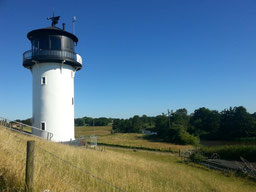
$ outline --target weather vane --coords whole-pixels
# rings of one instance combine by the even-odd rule
[[[56,16],[55,18],[54,13],[53,11],[53,16],[49,18],[48,16],[47,20],[52,20],[52,27],[53,27],[57,24],[59,19],[60,19],[60,16]]]

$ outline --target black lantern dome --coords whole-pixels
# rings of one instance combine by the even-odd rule
[[[63,30],[55,26],[58,22],[59,17],[54,17],[50,18],[47,18],[52,20],[52,26],[45,28],[33,30],[28,33],[27,38],[31,41],[32,49],[27,51],[23,55],[23,66],[27,68],[31,69],[33,65],[37,63],[54,62],[61,63],[73,66],[77,70],[82,69],[82,60],[81,56],[75,53],[75,46],[78,42],[78,38],[73,34],[65,31],[65,24],[63,24]]]

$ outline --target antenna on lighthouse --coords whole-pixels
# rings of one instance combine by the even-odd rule
[[[73,16],[72,25],[72,33],[75,34],[75,26],[76,16]]]

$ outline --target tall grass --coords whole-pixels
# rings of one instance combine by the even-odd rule
[[[236,192],[247,192],[256,191],[256,184],[252,182],[239,178],[223,176],[221,173],[187,165],[179,162],[177,158],[171,154],[140,151],[135,152],[131,150],[113,149],[108,149],[104,152],[82,148],[73,147],[51,142],[28,136],[21,135],[0,127],[0,189],[3,191],[24,191],[24,176],[26,141],[32,139],[36,141],[35,156],[34,184],[36,192],[48,189],[55,192],[67,192],[91,191],[95,192],[100,191],[119,191],[108,184],[101,182],[103,180],[120,188],[125,191],[139,192],[144,191],[182,191],[186,192],[195,191],[203,192],[207,191]],[[52,153],[66,161],[70,162],[73,166],[59,159],[47,152]],[[74,165],[87,171],[86,173],[73,167]],[[102,180],[97,180],[87,173],[91,173]]]

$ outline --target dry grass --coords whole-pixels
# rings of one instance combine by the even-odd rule
[[[75,137],[77,138],[81,136],[87,136],[94,135],[94,134],[98,136],[109,135],[110,135],[112,127],[111,125],[107,126],[94,126],[96,127],[88,126],[79,126],[75,128]]]
[[[119,133],[111,134],[111,131],[112,127],[110,126],[101,126],[97,127],[84,126],[80,127],[76,127],[76,137],[94,135],[94,132],[98,137],[98,141],[99,143],[115,145],[120,145],[130,147],[138,147],[152,149],[162,150],[166,151],[170,150],[173,151],[177,151],[180,149],[185,149],[192,148],[192,146],[186,145],[188,146],[181,145],[177,145],[169,143],[151,141],[144,138],[145,134],[129,133]]]
[[[30,127],[25,126],[24,129],[24,131],[31,133],[32,133],[32,128]]]
[[[247,180],[234,177],[227,177],[218,172],[204,169],[180,163],[176,157],[170,154],[140,151],[134,152],[132,150],[114,149],[108,149],[104,152],[81,148],[77,148],[47,141],[32,137],[20,135],[21,134],[0,128],[0,178],[2,190],[9,188],[7,191],[23,191],[26,141],[32,139],[36,141],[35,173],[35,191],[41,191],[48,189],[55,192],[90,191],[119,191],[74,168],[44,151],[45,150],[49,151],[79,167],[92,173],[98,177],[121,188],[125,191],[139,192],[146,191],[167,191],[172,192],[176,191],[189,192],[193,191],[204,192],[210,191],[233,192],[245,192],[256,191],[256,184]]]
[[[168,151],[169,150],[173,151],[177,151],[180,149],[185,149],[192,148],[192,146],[186,145],[177,145],[169,143],[151,141],[144,139],[144,134],[127,133],[125,134],[124,134],[119,133],[110,135],[104,136],[99,136],[98,138],[98,142],[101,143],[111,144],[116,145],[120,145],[132,147],[139,147],[151,149],[156,149]]]

